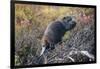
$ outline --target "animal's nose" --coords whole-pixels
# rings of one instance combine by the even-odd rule
[[[76,21],[76,17],[74,16],[72,16],[72,21]]]

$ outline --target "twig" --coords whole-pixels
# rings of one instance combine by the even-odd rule
[[[49,61],[56,56],[57,56],[57,54],[48,59],[48,61]]]

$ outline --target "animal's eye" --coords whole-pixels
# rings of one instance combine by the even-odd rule
[[[68,22],[73,20],[72,19],[70,16],[66,16],[68,17],[64,17],[63,20]]]

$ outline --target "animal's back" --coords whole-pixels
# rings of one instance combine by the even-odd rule
[[[49,43],[57,43],[61,41],[62,37],[65,33],[65,31],[66,31],[64,26],[63,25],[60,21],[57,21],[53,23],[50,23],[45,31],[44,36],[45,37],[51,42]]]

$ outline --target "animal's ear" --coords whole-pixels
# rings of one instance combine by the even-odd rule
[[[62,20],[64,21],[66,18],[67,17],[63,17]]]

